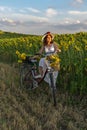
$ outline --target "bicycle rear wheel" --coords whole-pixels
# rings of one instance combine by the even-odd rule
[[[20,86],[23,88],[30,89],[30,91],[33,87],[33,78],[31,70],[29,65],[23,65],[22,67],[21,65],[20,72]]]
[[[50,85],[52,91],[52,95],[54,104],[55,107],[57,103],[56,102],[56,91],[54,82],[53,73],[51,71],[49,74],[50,79],[50,83],[51,87]]]

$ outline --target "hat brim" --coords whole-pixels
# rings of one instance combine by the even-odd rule
[[[48,35],[47,34],[43,35],[41,42],[42,41],[43,42],[45,37]],[[54,35],[53,34],[49,34],[52,36],[52,41],[54,39]]]

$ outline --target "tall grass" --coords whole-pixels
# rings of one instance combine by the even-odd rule
[[[87,128],[87,114],[86,110],[87,98],[83,97],[73,97],[72,95],[72,101],[71,98],[66,91],[65,93],[61,92],[57,87],[57,106],[55,107],[53,106],[51,92],[48,86],[44,81],[43,84],[34,90],[33,91],[29,91],[25,89],[20,88],[19,81],[19,72],[17,66],[11,66],[7,64],[3,63],[0,63],[0,129],[3,130],[86,130]]]

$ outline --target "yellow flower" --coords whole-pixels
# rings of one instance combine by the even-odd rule
[[[24,53],[21,54],[21,59],[24,60],[26,59],[26,54]]]
[[[17,49],[16,54],[17,55],[21,54],[20,53]]]
[[[18,57],[18,63],[22,63],[24,59],[25,61],[26,58],[26,54],[24,53],[20,53],[17,49],[16,53]]]
[[[50,66],[55,70],[60,70],[60,64],[58,63],[54,63],[56,62],[50,64]]]
[[[74,47],[76,51],[81,51],[79,47],[75,45]]]
[[[50,65],[53,69],[54,67],[54,70],[59,70],[60,68],[60,59],[57,54],[53,54],[48,56],[47,57],[46,59],[50,61]]]
[[[50,60],[52,62],[58,62],[56,63],[60,62],[60,59],[57,54],[55,54],[47,56],[47,60]]]

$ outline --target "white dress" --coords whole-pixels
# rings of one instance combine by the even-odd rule
[[[46,58],[41,58],[39,62],[39,67],[40,65],[43,69],[43,76],[47,68],[48,63],[47,62]],[[49,54],[55,53],[54,43],[53,45],[52,43],[50,47],[45,46],[45,54],[47,55],[51,55]],[[54,83],[56,87],[56,80],[58,75],[58,71],[54,71],[53,73],[54,77],[53,75],[54,79]],[[47,73],[44,79],[45,81],[45,82],[49,83],[50,86],[50,81],[48,73]]]

